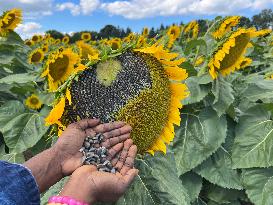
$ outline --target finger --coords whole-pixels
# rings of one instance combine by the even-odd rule
[[[137,169],[130,169],[127,174],[123,177],[126,188],[132,183],[134,179],[138,174],[139,170]]]
[[[108,132],[106,132],[103,134],[105,137],[105,139],[107,139],[119,136],[125,134],[130,133],[132,129],[133,128],[129,125],[125,125],[117,129],[114,129]]]
[[[81,120],[77,122],[71,124],[71,125],[69,126],[74,127],[81,130],[86,130],[87,128],[91,128],[98,125],[100,122],[100,120],[98,119],[84,119],[82,120]]]
[[[128,134],[120,135],[122,136],[115,137],[108,139],[101,143],[101,146],[103,146],[107,148],[109,148],[119,143],[123,142],[128,139],[129,139],[130,135],[129,132]]]
[[[87,136],[94,137],[95,137],[96,133],[93,129],[86,129],[85,131]]]
[[[137,154],[137,147],[138,146],[135,145],[131,146],[128,152],[126,159],[124,163],[124,165],[121,170],[120,173],[123,175],[125,175],[128,171],[134,167],[134,161]]]
[[[117,144],[110,149],[109,148],[108,153],[107,160],[111,161],[117,154],[118,153],[122,150],[123,146],[123,143],[119,143]]]
[[[125,123],[120,121],[116,122],[113,122],[101,124],[93,128],[96,133],[103,133],[108,132],[112,130],[117,129],[125,125]]]
[[[128,152],[129,148],[133,145],[133,141],[130,139],[129,139],[124,142],[124,146],[122,151],[119,157],[119,159],[116,165],[115,166],[118,171],[120,171],[122,168],[126,159]]]

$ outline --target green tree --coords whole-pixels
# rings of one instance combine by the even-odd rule
[[[50,34],[50,36],[56,39],[62,39],[64,36],[64,34],[56,30],[49,30],[44,33],[49,34]]]
[[[99,34],[101,38],[119,37],[120,37],[121,33],[120,29],[115,27],[116,26],[110,25],[106,25],[105,27],[100,30]]]
[[[252,22],[254,26],[258,29],[263,29],[273,27],[273,13],[272,9],[266,9],[262,10],[259,14],[253,16],[252,18]]]
[[[240,19],[240,21],[238,25],[238,27],[244,27],[248,28],[253,26],[253,24],[251,20],[247,17],[242,16]]]

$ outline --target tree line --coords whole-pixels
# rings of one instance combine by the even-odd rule
[[[73,33],[70,37],[70,42],[73,43],[81,39],[81,35],[83,32],[87,32],[91,34],[93,40],[98,40],[103,38],[107,38],[116,37],[121,38],[125,37],[130,33],[133,31],[129,28],[125,29],[111,25],[107,25],[98,32],[94,31],[82,31]],[[246,17],[242,16],[240,22],[238,26],[241,27],[255,27],[258,29],[273,28],[273,13],[272,9],[263,9],[259,14],[255,15],[251,18]],[[149,37],[153,37],[160,33],[163,30],[167,29],[170,26],[164,26],[162,23],[159,28],[153,28],[155,27],[150,28],[149,33]],[[206,32],[208,25],[208,20],[199,19],[197,21],[199,25],[199,32],[202,33]],[[62,39],[65,35],[69,35],[68,34],[64,34],[56,30],[48,30],[46,32],[56,39]],[[182,23],[181,21],[180,25],[184,25],[183,21]]]

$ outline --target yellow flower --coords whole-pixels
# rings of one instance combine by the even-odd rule
[[[85,32],[81,34],[81,38],[83,41],[87,41],[91,40],[91,35],[92,34],[88,33]]]
[[[82,60],[86,60],[90,57],[89,56],[93,57],[94,56],[98,56],[99,53],[98,50],[83,41],[77,41],[76,44],[79,49],[79,53]]]
[[[32,95],[28,97],[25,101],[25,105],[31,109],[37,110],[41,108],[42,104],[42,103],[37,95],[33,94]]]
[[[233,32],[218,48],[218,49],[213,55],[208,64],[209,70],[209,72],[213,79],[217,78],[219,72],[224,76],[225,76],[241,68],[241,64],[244,60],[245,58],[244,56],[248,47],[251,47],[252,45],[250,42],[250,38],[253,32],[254,32],[253,29],[247,29],[241,28],[236,31]]]
[[[199,66],[199,65],[203,64],[204,60],[204,56],[199,56],[194,64],[195,66]]]
[[[185,27],[183,31],[186,36],[187,34],[188,39],[194,39],[198,37],[199,27],[198,23],[196,22],[198,21],[192,21],[188,23]]]
[[[242,69],[249,66],[250,64],[251,66],[252,60],[251,58],[243,58],[245,59],[241,62],[240,67]]]
[[[29,64],[37,64],[43,61],[44,57],[44,51],[43,53],[42,49],[38,48],[38,49],[33,50],[30,54],[28,58],[28,60]]]
[[[16,9],[12,9],[4,13],[0,19],[0,35],[5,36],[9,31],[13,31],[18,25],[19,24],[21,23],[22,19],[22,13],[21,9],[14,8]]]
[[[273,31],[270,29],[262,29],[264,30],[259,30],[253,33],[252,36],[253,37],[263,37],[268,35]]]
[[[49,87],[49,91],[53,92],[54,91],[64,82],[68,79],[68,78],[74,71],[74,67],[79,63],[80,59],[80,58],[77,54],[73,52],[71,48],[67,48],[62,51],[63,52],[57,51],[55,52],[50,54],[45,64],[45,69],[41,77],[47,77]]]
[[[117,38],[113,38],[115,39],[112,39],[108,41],[108,46],[109,44],[112,49],[113,50],[118,50],[121,46],[121,39]]]
[[[215,29],[215,30],[212,34],[213,37],[217,39],[219,39],[225,35],[227,33],[231,31],[232,27],[236,26],[240,21],[240,16],[229,16],[223,19],[223,20],[219,22]]]
[[[64,36],[62,40],[63,43],[68,44],[70,40],[69,36]]]
[[[49,126],[55,124],[59,124],[59,121],[63,114],[65,106],[65,98],[63,97],[61,97],[60,101],[55,105],[45,120],[46,127],[47,126]]]
[[[170,48],[174,45],[173,44],[175,41],[180,35],[180,27],[176,25],[171,26],[168,30],[167,33],[167,34],[169,38],[168,46],[166,47]]]
[[[48,46],[48,44],[43,44],[41,48],[44,53],[47,53],[49,49]]]
[[[144,36],[142,35],[138,37],[137,41],[136,48],[140,48],[146,46],[147,42],[146,44],[147,38]]]
[[[32,46],[33,44],[34,43],[30,40],[26,40],[25,43],[25,45]]]
[[[179,67],[185,58],[177,59],[178,54],[169,52],[161,45],[156,43],[151,46],[132,50],[123,50],[119,56],[115,58],[111,58],[104,61],[100,61],[80,74],[77,79],[72,82],[70,90],[71,100],[71,105],[66,104],[64,115],[60,121],[65,126],[80,119],[96,117],[101,119],[102,122],[108,122],[113,120],[124,121],[131,125],[133,128],[131,136],[138,148],[139,153],[161,151],[166,153],[166,144],[168,144],[174,139],[174,124],[180,125],[180,115],[179,110],[182,106],[181,102],[188,94],[186,85],[182,82],[187,78],[187,74],[185,70]]]
[[[61,40],[59,39],[55,39],[54,42],[55,45],[57,45],[61,43]]]
[[[149,29],[146,27],[145,26],[142,32],[142,35],[145,37],[147,37],[149,33]]]
[[[38,35],[33,35],[31,41],[32,39],[32,42],[36,43],[40,41],[40,36]]]

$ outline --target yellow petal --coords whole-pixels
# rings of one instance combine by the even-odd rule
[[[66,98],[68,101],[70,106],[72,104],[71,95],[70,91],[67,87],[66,92]]]
[[[58,123],[59,119],[61,118],[64,111],[65,105],[65,99],[63,96],[58,103],[59,104],[56,104],[49,114],[45,120],[46,126],[52,125],[53,124]]]
[[[188,72],[187,74],[186,70],[176,66],[177,67],[165,67],[165,71],[167,75],[168,75],[170,79],[177,80],[185,80],[188,76]]]

